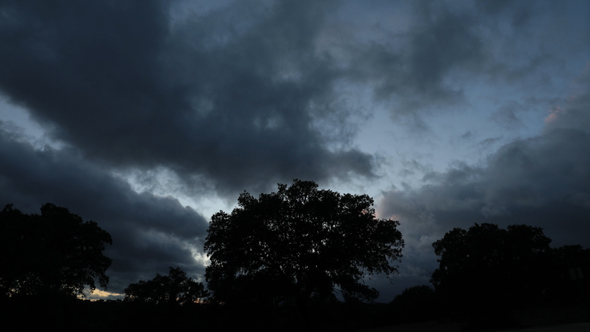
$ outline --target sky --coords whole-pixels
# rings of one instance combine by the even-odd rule
[[[169,266],[179,266],[201,282],[208,260],[203,248],[211,215],[221,210],[231,212],[244,189],[253,195],[277,190],[277,183],[289,184],[295,179],[316,181],[322,189],[373,196],[377,217],[399,219],[405,245],[398,275],[366,280],[382,293],[378,301],[389,302],[406,287],[427,284],[438,263],[431,244],[455,227],[467,228],[475,223],[522,224],[542,227],[554,246],[577,244],[590,248],[590,55],[590,2],[581,0],[456,1],[143,1],[0,1],[0,205],[10,204],[26,213],[36,213],[47,201],[62,206],[110,232],[114,242],[104,253],[113,260],[108,288],[91,296],[115,299],[129,283],[167,273]]]

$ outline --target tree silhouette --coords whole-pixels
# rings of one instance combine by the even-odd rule
[[[227,303],[245,301],[267,304],[294,303],[303,308],[310,299],[333,300],[335,291],[340,292],[345,299],[356,299],[369,300],[377,297],[379,292],[363,283],[364,276],[379,273],[391,274],[397,272],[397,267],[391,264],[400,258],[403,245],[402,234],[397,230],[398,222],[392,220],[376,219],[372,198],[366,195],[341,194],[328,190],[319,190],[316,182],[295,180],[292,185],[278,184],[278,192],[262,194],[257,199],[245,191],[238,199],[238,207],[229,214],[221,211],[213,215],[204,249],[210,256],[211,262],[206,271],[206,280],[216,299]]]
[[[551,267],[551,284],[547,291],[548,296],[551,300],[561,302],[564,304],[572,304],[579,303],[585,300],[588,301],[590,286],[590,249],[585,249],[579,245],[567,245],[552,249],[551,256],[553,265]]]
[[[549,256],[551,240],[545,236],[541,228],[524,225],[511,225],[505,230],[493,224],[485,223],[480,225],[476,224],[467,230],[456,228],[445,234],[443,238],[433,243],[434,250],[438,257],[439,267],[432,275],[431,281],[447,305],[468,311],[472,317],[486,316],[486,319],[496,315],[507,315],[512,304],[530,302],[540,298],[549,280],[547,270],[550,266]],[[492,317],[499,323],[498,317]]]
[[[155,304],[178,304],[182,305],[201,301],[209,295],[205,289],[203,284],[194,280],[186,275],[186,273],[179,267],[174,268],[170,267],[169,276],[163,276],[157,273],[154,279],[146,281],[141,280],[137,283],[130,284],[125,290],[125,301],[132,302],[141,302]]]
[[[409,322],[426,321],[434,319],[438,311],[436,298],[434,290],[430,286],[424,285],[407,288],[400,294],[396,296],[390,304],[398,323],[403,322]]]
[[[0,213],[0,254],[2,261],[0,268],[0,287],[4,296],[26,295],[37,295],[54,296],[58,294],[67,295],[83,294],[83,290],[87,286],[92,290],[96,289],[95,280],[103,287],[107,286],[109,278],[105,273],[112,261],[102,253],[107,245],[112,243],[110,234],[102,229],[93,221],[84,222],[78,215],[70,213],[67,208],[60,207],[47,203],[41,207],[41,215],[33,214],[27,215],[7,204]]]

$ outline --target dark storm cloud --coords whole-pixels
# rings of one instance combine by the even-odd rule
[[[25,2],[4,3],[1,8],[0,41],[8,51],[0,53],[0,90],[15,103],[23,105],[39,120],[53,127],[52,136],[80,148],[86,157],[124,169],[136,168],[150,170],[161,167],[175,171],[193,189],[207,182],[222,194],[234,196],[237,191],[270,189],[278,181],[305,178],[321,181],[331,178],[347,179],[352,175],[374,178],[378,166],[375,157],[342,142],[350,142],[357,125],[349,114],[358,112],[341,99],[338,88],[349,83],[368,83],[378,100],[395,102],[392,111],[406,127],[429,130],[423,114],[454,106],[466,105],[463,78],[505,80],[526,77],[545,62],[525,61],[513,62],[493,56],[494,46],[516,53],[515,47],[495,39],[504,20],[525,16],[528,6],[508,3],[411,2],[411,25],[394,39],[377,42],[363,42],[342,34],[344,58],[350,59],[348,66],[330,52],[321,51],[326,41],[322,39],[328,16],[340,8],[338,2],[291,1],[235,3],[205,12],[189,12],[190,6],[176,7],[174,2],[147,1],[118,3],[61,1],[49,3]],[[493,119],[505,127],[519,123],[515,113],[505,106]],[[510,28],[509,33],[529,30]],[[551,58],[540,51],[539,59]]]
[[[195,264],[192,247],[200,251],[206,234],[207,221],[190,208],[181,206],[177,200],[167,197],[158,197],[148,193],[139,194],[132,190],[128,184],[78,157],[75,152],[67,148],[56,150],[49,148],[41,151],[24,142],[19,142],[18,134],[8,134],[0,125],[0,154],[2,158],[0,165],[0,205],[13,203],[14,207],[28,213],[38,213],[42,204],[49,202],[69,208],[70,212],[78,214],[85,220],[93,220],[112,235],[113,243],[104,253],[114,261],[107,273],[111,278],[109,290],[120,293],[129,283],[157,272],[166,272],[169,265],[186,267],[187,272],[202,273],[204,269],[203,264]]]
[[[219,190],[233,192],[254,186],[264,186],[297,177],[320,180],[332,177],[344,177],[351,173],[372,177],[374,166],[371,156],[355,149],[333,150],[327,146],[324,131],[312,125],[313,120],[340,111],[329,106],[333,103],[332,84],[339,74],[326,57],[315,53],[314,38],[330,5],[313,2],[279,2],[266,6],[254,6],[239,4],[203,15],[170,21],[168,2],[150,1],[124,2],[63,2],[4,2],[1,9],[0,40],[5,50],[0,57],[0,88],[13,102],[24,106],[38,119],[55,127],[52,135],[79,148],[86,157],[122,168],[136,167],[150,169],[161,166],[169,168],[186,178],[200,177],[217,185]]]

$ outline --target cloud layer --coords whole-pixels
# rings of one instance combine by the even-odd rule
[[[52,136],[75,146],[87,157],[120,168],[135,167],[149,169],[164,165],[187,178],[198,177],[214,183],[218,190],[239,190],[271,180],[299,177],[321,179],[350,172],[371,177],[374,168],[371,156],[354,149],[330,151],[324,142],[323,131],[313,126],[313,120],[339,111],[330,109],[332,82],[338,75],[327,59],[314,52],[313,41],[324,12],[322,7],[310,12],[301,4],[282,3],[276,5],[271,14],[240,5],[223,12],[172,22],[162,2],[150,2],[74,4],[66,1],[52,4],[6,5],[3,11],[8,18],[4,21],[0,39],[7,49],[0,61],[13,65],[1,67],[0,86],[13,102],[25,106],[37,120],[53,125]]]
[[[577,1],[376,1],[369,5],[360,1],[146,1],[123,2],[25,1],[0,2],[0,96],[9,104],[0,106],[0,204],[15,203],[15,207],[32,214],[46,201],[66,207],[86,219],[93,219],[113,235],[111,289],[120,293],[127,284],[179,265],[196,277],[202,274],[206,260],[201,250],[211,209],[231,205],[243,189],[256,194],[296,178],[316,181],[323,186],[376,195],[380,216],[400,218],[407,246],[401,275],[390,285],[376,279],[386,300],[405,287],[427,282],[435,263],[431,243],[453,227],[468,227],[475,222],[524,223],[543,227],[556,244],[584,243],[590,206],[589,113],[588,55],[590,51],[590,24],[587,19],[588,4]]]

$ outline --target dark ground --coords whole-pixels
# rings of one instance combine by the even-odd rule
[[[590,308],[581,305],[571,306],[547,306],[527,307],[513,312],[517,323],[502,328],[468,324],[468,317],[438,317],[430,321],[423,321],[427,318],[415,315],[410,322],[404,322],[404,317],[396,308],[386,304],[333,305],[326,307],[311,308],[305,318],[299,313],[288,310],[268,310],[252,306],[242,306],[231,308],[217,305],[159,306],[113,301],[96,302],[69,300],[55,302],[33,301],[29,298],[1,300],[0,315],[6,321],[16,322],[14,331],[44,330],[57,328],[61,330],[111,331],[160,330],[172,331],[176,330],[229,331],[251,330],[262,331],[309,331],[418,332],[511,331],[567,331],[571,332],[590,331]]]
[[[488,328],[474,329],[481,331],[498,331],[511,332],[515,331],[530,332],[554,332],[558,331],[579,332],[590,332],[590,309],[583,306],[540,306],[534,307],[523,308],[514,313],[519,325],[514,327],[498,328]],[[358,332],[462,332],[471,330],[467,322],[449,322],[445,323],[437,321],[423,322],[392,325],[358,330]]]

